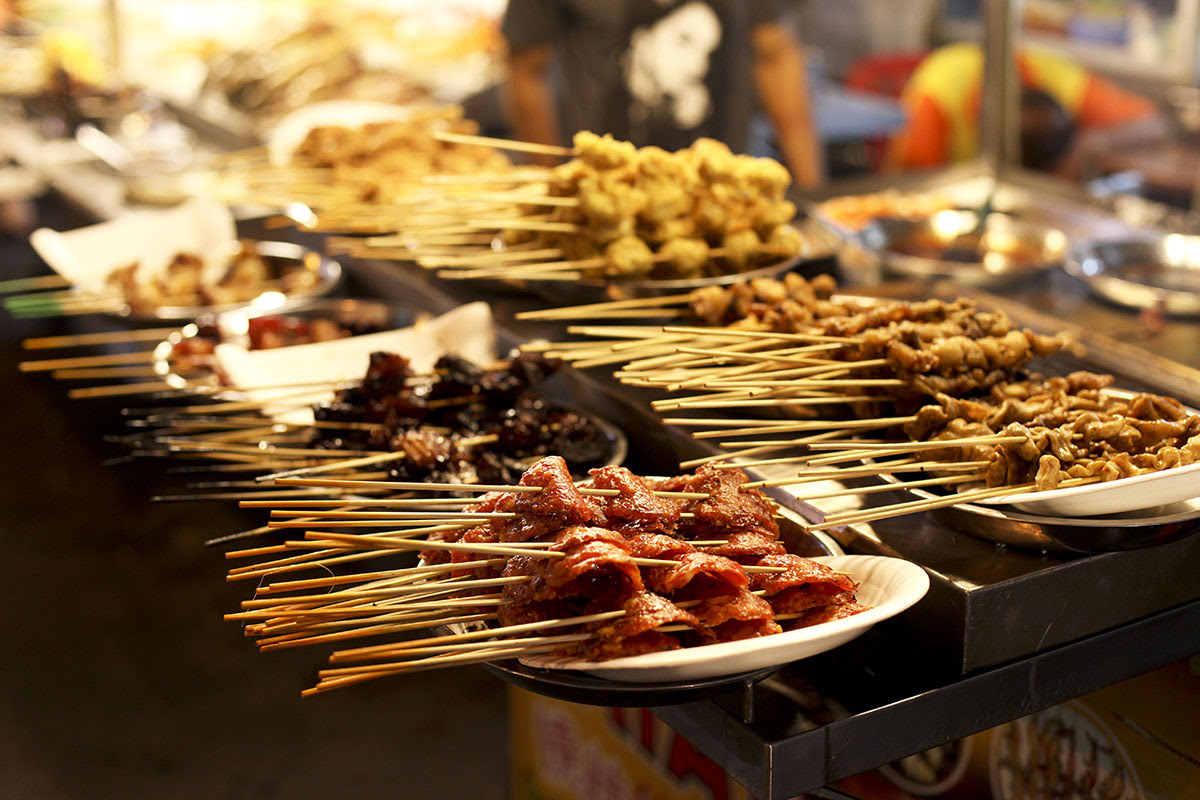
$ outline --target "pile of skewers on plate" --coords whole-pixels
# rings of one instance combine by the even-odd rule
[[[1021,502],[1021,497],[1128,479],[1176,479],[1192,472],[1200,456],[1200,415],[1171,398],[1112,390],[1113,376],[1081,372],[1049,377],[1027,371],[1032,362],[1073,346],[1069,339],[1017,328],[1005,314],[981,310],[972,301],[880,301],[836,296],[833,280],[789,275],[782,281],[762,279],[728,287],[707,287],[685,295],[531,312],[525,318],[584,321],[629,315],[670,315],[678,325],[576,325],[567,330],[588,337],[580,341],[535,344],[535,348],[583,367],[620,364],[614,375],[627,384],[687,395],[652,402],[659,412],[731,410],[727,416],[671,416],[664,422],[696,428],[697,439],[720,439],[720,458],[735,459],[746,468],[797,464],[801,472],[763,485],[786,485],[803,496],[800,484],[842,476],[928,474],[890,487],[958,486],[945,497],[828,516],[815,527],[831,527],[976,500]],[[1192,498],[1184,482],[1166,496],[1150,493],[1148,506]],[[1092,514],[1112,513],[1112,505],[1100,501]],[[1097,498],[1114,487],[1094,488]]]

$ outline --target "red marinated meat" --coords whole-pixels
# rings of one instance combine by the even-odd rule
[[[614,543],[609,539],[618,535],[602,529],[571,528],[563,544],[554,546],[553,551],[564,553],[563,557],[553,557],[517,555],[510,557],[502,575],[508,577],[517,575],[529,577],[527,582],[507,585],[503,591],[504,597],[515,603],[541,602],[546,600],[579,598],[604,603],[618,602],[633,593],[643,591],[641,572],[625,548],[624,542]]]
[[[765,555],[782,554],[786,552],[784,545],[768,532],[762,532],[755,530],[746,530],[732,533],[726,542],[720,545],[703,548],[706,552],[726,557],[743,564],[755,564]]]
[[[785,631],[808,627],[858,614],[869,609],[869,606],[862,605],[851,600],[843,603],[835,603],[816,607],[800,613],[798,617],[780,622]]]
[[[433,565],[450,563],[452,559],[451,551],[433,548],[419,550],[419,556],[422,562],[427,565]],[[466,533],[466,529],[460,529],[432,532],[425,538],[431,542],[457,542]]]
[[[630,535],[625,539],[631,554],[637,558],[648,558],[668,560],[676,560],[688,553],[695,552],[696,548],[686,541],[668,535],[655,533],[639,533]]]
[[[493,521],[492,526],[500,542],[521,542],[543,537],[560,529],[576,525],[604,525],[605,519],[599,506],[590,499],[580,494],[573,482],[565,461],[559,456],[548,456],[537,461],[521,477],[518,485],[542,487],[542,491],[536,493],[516,492],[513,500],[500,503],[506,510],[519,514],[518,518]]]
[[[453,571],[450,576],[474,579],[486,579],[498,577],[501,572],[501,565],[490,565],[483,567],[475,567]],[[468,530],[457,539],[461,543],[470,543],[491,544],[495,543],[495,537],[489,526],[483,525]],[[450,553],[450,559],[452,563],[457,564],[495,558],[495,554],[477,553],[455,550]]]
[[[687,607],[701,623],[710,628],[717,641],[730,641],[782,632],[781,628],[774,620],[774,611],[769,603],[744,588],[738,588],[725,595],[706,599],[694,606]]]
[[[622,605],[627,614],[614,620],[596,624],[591,629],[596,638],[584,644],[581,655],[592,660],[601,660],[662,650],[679,648],[682,642],[675,636],[654,630],[664,625],[684,624],[703,637],[704,629],[695,616],[659,595],[644,591],[627,598]]]
[[[622,548],[607,542],[595,540],[569,550],[564,557],[547,561],[546,566],[542,572],[547,587],[555,597],[583,596],[588,598],[621,597],[643,590],[643,583],[639,569],[627,552]]]
[[[778,537],[778,528],[775,518],[775,505],[759,490],[741,488],[750,480],[743,471],[735,469],[717,469],[719,462],[700,466],[693,476],[682,476],[661,482],[654,488],[666,491],[694,492],[709,495],[704,499],[693,499],[684,502],[682,511],[693,514],[692,518],[680,520],[677,531],[683,538],[722,538],[731,533],[743,530],[756,530]]]
[[[593,541],[601,541],[616,546],[626,552],[631,552],[630,542],[620,533],[604,528],[584,526],[580,525],[564,529],[558,532],[550,549],[555,551],[566,552]]]
[[[641,532],[671,533],[679,519],[680,504],[655,496],[644,480],[623,467],[608,466],[591,470],[592,486],[598,489],[617,489],[621,494],[611,497],[595,497],[595,502],[600,505],[609,522],[609,527],[629,534]]]
[[[680,556],[678,566],[647,567],[645,581],[653,591],[689,598],[699,598],[727,594],[731,588],[747,587],[748,578],[741,566],[727,558],[697,551]]]
[[[848,576],[838,573],[815,561],[791,554],[764,556],[759,562],[760,566],[784,567],[786,571],[775,573],[754,573],[751,582],[751,588],[763,592],[777,614],[804,612],[823,605],[851,603],[855,598],[856,585]]]
[[[758,566],[785,567],[785,572],[755,572],[751,582],[751,589],[761,591],[768,597],[790,588],[811,585],[828,587],[831,594],[848,591],[853,592],[856,588],[855,584],[848,576],[841,574],[818,562],[800,556],[785,554],[763,556],[758,562]]]

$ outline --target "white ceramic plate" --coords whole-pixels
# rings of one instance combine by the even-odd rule
[[[1008,505],[1030,514],[1059,517],[1087,517],[1111,514],[1123,514],[1159,508],[1200,498],[1200,463],[1132,477],[1064,489],[1022,493],[975,501],[978,505]],[[1104,393],[1121,398],[1130,398],[1134,392],[1109,388]],[[1189,414],[1199,414],[1196,408],[1183,406]]]
[[[137,262],[142,275],[161,275],[176,254],[181,252],[196,253],[204,258],[206,279],[215,282],[225,269],[233,246],[237,244],[236,226],[231,212],[222,204],[208,198],[196,198],[171,209],[131,212],[109,221],[64,232],[41,227],[30,235],[30,242],[38,254],[49,266],[81,292],[103,292],[106,279],[113,270]]]
[[[853,616],[779,634],[757,638],[614,659],[602,662],[540,658],[522,659],[522,663],[542,668],[579,670],[607,679],[650,683],[692,680],[753,671],[792,662],[830,650],[857,637],[879,622],[896,615],[912,606],[924,596],[929,586],[928,576],[922,567],[902,559],[879,556],[847,555],[812,559],[848,574],[859,584],[857,601],[871,608]]]
[[[1188,465],[1100,483],[1048,491],[1022,493],[974,501],[981,505],[1010,505],[1029,514],[1068,517],[1087,517],[1108,514],[1116,514],[1158,508],[1200,497],[1200,462]]]
[[[382,102],[350,100],[331,100],[306,105],[282,117],[273,128],[268,137],[267,144],[269,162],[275,166],[284,166],[289,163],[294,152],[313,128],[321,126],[338,126],[350,128],[357,128],[370,123],[400,121],[407,119],[413,114],[413,107]]]

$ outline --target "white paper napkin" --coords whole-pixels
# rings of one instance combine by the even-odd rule
[[[279,405],[266,411],[280,421],[296,424],[312,424],[311,405],[332,398],[333,390],[324,388],[309,390],[296,384],[361,380],[366,373],[371,353],[381,351],[396,353],[408,358],[414,372],[428,372],[441,355],[458,355],[482,367],[495,360],[495,331],[490,308],[485,302],[475,302],[458,307],[438,317],[411,327],[324,342],[265,350],[250,350],[239,344],[223,343],[216,346],[215,357],[222,371],[236,387],[280,387],[276,388],[255,388],[239,393],[249,400],[264,401],[279,398]]]
[[[82,291],[97,292],[103,289],[107,277],[113,270],[137,262],[140,276],[146,278],[163,274],[169,264],[178,253],[192,253],[204,260],[205,280],[215,283],[223,274],[238,244],[234,217],[226,206],[209,198],[195,198],[169,210],[137,211],[106,222],[62,233],[42,227],[31,234],[30,243],[48,265]]]

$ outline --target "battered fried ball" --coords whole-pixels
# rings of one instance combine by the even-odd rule
[[[738,271],[744,270],[750,263],[756,254],[762,250],[762,242],[753,229],[748,228],[726,234],[722,242],[723,258]]]
[[[621,277],[644,276],[654,268],[654,253],[643,240],[635,236],[624,236],[612,242],[604,251],[609,263],[605,266],[605,274],[611,277]]]
[[[733,154],[725,144],[711,139],[699,139],[689,148],[672,153],[657,147],[634,148],[630,143],[584,131],[575,135],[576,158],[554,169],[549,191],[552,196],[576,198],[576,204],[556,208],[551,218],[578,226],[574,232],[538,234],[539,243],[560,249],[569,260],[603,258],[605,266],[584,270],[586,274],[620,277],[647,276],[678,277],[748,270],[789,259],[802,252],[803,239],[787,225],[796,215],[796,205],[783,198],[791,179],[785,167],[772,160]],[[722,248],[721,257],[713,257],[713,248]]]
[[[689,277],[702,274],[710,259],[710,249],[707,243],[703,239],[687,238],[678,238],[666,242],[659,251],[659,255],[663,257],[667,263],[673,266],[675,270],[680,276]]]
[[[573,143],[579,159],[586,165],[598,170],[608,170],[618,168],[633,163],[637,157],[637,149],[632,143],[614,139],[611,134],[599,135],[586,131],[580,131],[573,137]]]

